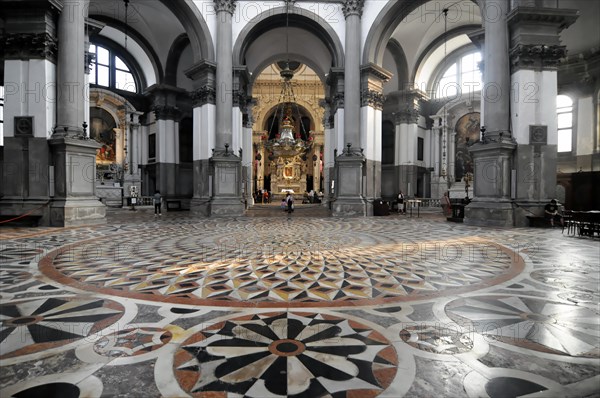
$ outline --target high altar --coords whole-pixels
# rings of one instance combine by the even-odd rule
[[[271,177],[271,186],[273,194],[281,194],[287,192],[284,190],[293,190],[294,194],[303,193],[306,189],[306,165],[298,155],[293,157],[287,158],[280,157],[275,161],[271,161],[270,167],[272,172]]]

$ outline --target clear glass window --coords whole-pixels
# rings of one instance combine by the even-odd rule
[[[438,82],[436,89],[436,98],[442,98],[453,97],[459,94],[463,93],[467,94],[474,90],[480,90],[483,85],[482,76],[479,70],[478,64],[481,60],[481,52],[473,52],[462,57],[447,68]]]
[[[573,122],[573,100],[569,97],[565,95],[557,95],[557,126],[558,132],[557,152],[572,152]]]
[[[96,59],[92,62],[89,79],[90,84],[95,84],[106,87],[133,92],[137,92],[137,87],[135,79],[129,66],[119,57],[110,50],[92,43],[89,48],[90,53],[96,54]]]

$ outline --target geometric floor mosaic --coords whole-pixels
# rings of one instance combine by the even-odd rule
[[[270,223],[270,227],[281,232],[259,245],[247,237],[259,236],[264,230],[264,225],[245,225],[243,239],[238,238],[239,231],[216,230],[199,232],[196,225],[184,225],[176,229],[157,230],[152,236],[123,236],[126,240],[111,236],[63,248],[49,254],[40,261],[41,270],[49,277],[79,288],[114,295],[172,303],[216,306],[289,307],[346,305],[350,304],[365,305],[386,302],[415,300],[465,292],[507,280],[521,271],[523,264],[521,257],[507,248],[479,239],[469,239],[458,242],[432,241],[415,243],[408,240],[386,239],[394,234],[392,227],[370,232],[368,240],[362,241],[360,236],[341,231],[338,223],[323,222],[318,230],[304,235],[288,229],[286,219]]]
[[[0,229],[0,275],[0,396],[121,397],[433,397],[498,397],[515,396],[562,397],[599,397],[600,374],[600,255],[598,240],[562,235],[560,229],[495,229],[448,223],[438,214],[341,219],[301,217],[302,211],[278,217],[194,218],[184,212],[165,212],[160,219],[143,210],[110,210],[107,225],[61,229]]]

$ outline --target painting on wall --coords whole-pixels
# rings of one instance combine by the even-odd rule
[[[103,146],[97,150],[96,159],[96,163],[101,164],[114,163],[116,160],[116,134],[114,130],[116,128],[116,124],[112,116],[105,110],[98,108],[91,108],[90,113],[90,137]]]
[[[454,175],[456,183],[462,180],[466,173],[473,173],[473,161],[468,151],[468,146],[480,140],[480,112],[474,112],[463,115],[458,121],[455,127],[456,135],[456,143],[455,170]]]

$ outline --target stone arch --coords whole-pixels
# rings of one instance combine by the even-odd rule
[[[449,40],[454,38],[474,31],[481,28],[481,25],[469,24],[471,25],[466,25],[457,27],[448,31],[445,36],[443,35],[436,38],[420,53],[413,66],[412,70],[412,74],[409,81],[416,82],[416,77],[421,70],[421,66],[426,62],[429,57],[438,47],[443,46],[444,40]],[[452,51],[455,52],[464,48],[466,46],[463,46],[458,49]],[[435,70],[437,71],[440,67],[440,65],[436,65]],[[436,72],[432,73],[432,77],[436,76]],[[472,43],[471,46],[476,47]]]
[[[332,57],[332,67],[343,67],[344,63],[344,54],[342,44],[336,33],[330,25],[320,16],[308,10],[293,6],[289,8],[289,26],[301,28],[305,29],[315,34],[325,45],[328,49]],[[281,16],[286,14],[286,7],[278,7],[263,12],[252,19],[241,31],[235,43],[233,51],[233,62],[237,65],[245,65],[245,55],[248,48],[252,42],[266,32],[274,28],[283,26]]]
[[[316,63],[309,58],[301,54],[290,53],[294,60],[300,62],[304,64],[313,70],[318,76],[323,84],[325,84],[326,77],[327,71],[323,71]],[[278,55],[274,55],[267,58],[262,62],[252,71],[250,71],[252,74],[251,82],[250,87],[264,70],[274,63],[282,59]]]
[[[161,62],[158,55],[152,46],[144,36],[131,27],[127,27],[124,23],[119,20],[103,15],[90,15],[90,18],[102,22],[119,31],[124,32],[127,30],[128,36],[134,40],[148,58],[155,76],[156,82],[161,82],[163,79],[163,71]],[[91,41],[93,41],[98,38],[107,37],[101,34],[90,37]],[[125,51],[121,45],[115,45],[119,47],[123,53]],[[107,38],[116,44],[113,39],[109,37]],[[138,68],[138,72],[141,73],[141,68]]]
[[[392,0],[387,3],[376,17],[368,34],[363,49],[362,64],[372,63],[382,66],[384,53],[388,42],[396,28],[401,22],[405,18],[412,12],[431,0],[422,0],[406,1]],[[470,0],[477,5],[477,0]]]
[[[172,11],[175,16],[183,26],[191,45],[195,63],[204,60],[215,61],[215,52],[212,38],[208,26],[199,10],[192,0],[160,0],[168,9]]]
[[[387,48],[391,54],[393,58],[396,65],[396,73],[398,86],[393,88],[399,90],[404,89],[404,83],[407,82],[409,78],[408,73],[409,73],[408,64],[404,51],[399,43],[394,39],[390,39],[387,45]]]
[[[191,44],[188,35],[185,33],[181,33],[173,42],[169,50],[165,68],[165,72],[164,83],[173,86],[177,86],[177,69],[180,57],[182,52],[187,45]]]

